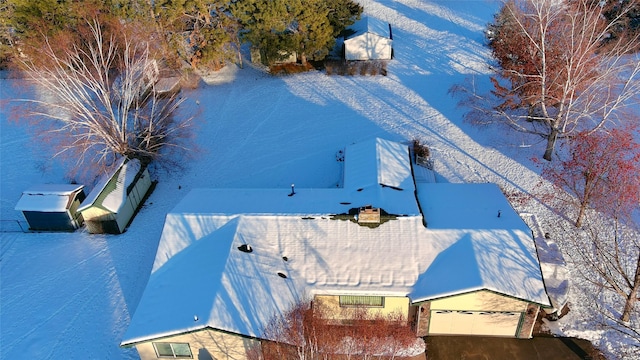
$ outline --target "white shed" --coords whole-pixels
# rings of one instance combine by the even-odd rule
[[[345,38],[344,44],[345,60],[390,60],[392,57],[392,32],[390,24],[375,18],[368,17],[364,17],[349,28],[354,32]]]
[[[29,226],[30,230],[43,231],[73,231],[82,225],[83,220],[78,210],[80,203],[84,200],[85,196],[83,189],[85,185],[69,184],[43,184],[31,187],[23,192],[21,197],[15,207],[15,210],[21,211]]]
[[[138,159],[122,158],[112,172],[104,176],[96,185],[79,208],[83,216],[87,228],[90,233],[102,233],[119,234],[124,232],[151,186],[151,180],[147,169],[142,167]]]

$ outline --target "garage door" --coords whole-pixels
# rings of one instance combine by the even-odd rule
[[[515,337],[522,314],[519,312],[484,312],[432,310],[430,318],[429,333],[433,335],[439,334],[456,335],[477,335],[504,336]]]

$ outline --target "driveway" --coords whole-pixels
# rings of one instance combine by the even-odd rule
[[[429,336],[425,338],[427,346],[427,360],[479,360],[492,359],[529,360],[557,360],[604,359],[589,341],[573,338],[562,338],[539,336],[529,339],[513,339],[494,337],[450,336]]]

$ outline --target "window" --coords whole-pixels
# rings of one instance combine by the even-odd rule
[[[340,306],[347,307],[351,306],[374,307],[384,307],[384,298],[381,296],[359,296],[345,295],[339,297]]]
[[[153,345],[156,351],[157,357],[182,358],[192,358],[192,354],[188,343],[174,343],[154,342]]]

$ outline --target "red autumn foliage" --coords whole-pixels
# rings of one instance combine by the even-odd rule
[[[351,309],[348,320],[337,320],[331,316],[327,309],[313,308],[307,303],[300,302],[282,316],[274,318],[265,331],[264,338],[269,339],[262,341],[260,349],[254,348],[249,351],[250,358],[256,360],[317,359],[368,359],[373,357],[393,359],[407,349],[413,346],[418,340],[407,320],[403,315],[396,313],[385,315],[369,312],[364,308]]]
[[[594,131],[603,126],[607,126],[634,102],[628,100],[638,95],[640,88],[638,80],[640,64],[635,57],[629,57],[638,39],[622,37],[611,40],[611,34],[620,24],[621,18],[633,11],[633,4],[625,4],[613,19],[606,17],[600,2],[588,0],[561,2],[526,0],[508,0],[488,28],[489,45],[497,64],[495,68],[496,76],[491,77],[493,88],[490,96],[478,96],[473,89],[465,92],[472,95],[467,101],[474,110],[467,117],[488,122],[498,120],[519,131],[543,137],[547,142],[543,158],[551,162],[558,140],[571,137],[583,130]],[[486,120],[482,120],[482,114],[488,115]]]
[[[622,129],[615,129],[608,131],[601,130],[593,133],[580,132],[565,145],[568,157],[556,164],[546,166],[542,172],[542,177],[548,180],[556,186],[566,191],[576,199],[573,203],[577,212],[575,225],[580,228],[586,210],[590,207],[596,210],[617,217],[629,215],[640,201],[640,144],[637,140],[638,136],[637,126],[633,125]]]

